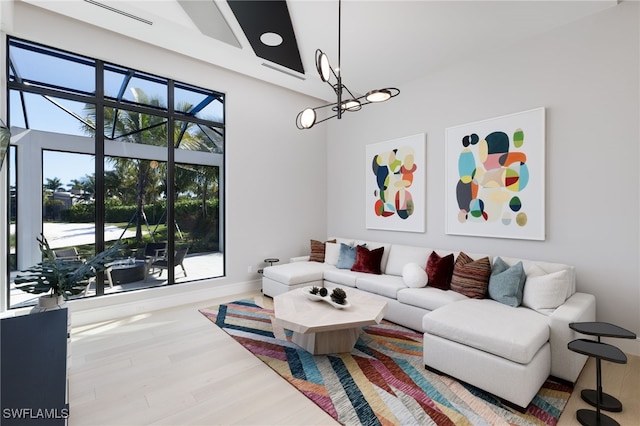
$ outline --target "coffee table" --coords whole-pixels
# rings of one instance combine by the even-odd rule
[[[314,355],[351,352],[360,334],[362,326],[380,323],[386,311],[387,306],[386,302],[377,298],[359,293],[355,290],[351,291],[347,288],[343,288],[347,294],[347,300],[351,306],[342,309],[338,309],[323,301],[310,301],[304,294],[305,289],[296,289],[279,295],[274,298],[275,319],[285,328],[293,331],[292,341],[296,344]]]

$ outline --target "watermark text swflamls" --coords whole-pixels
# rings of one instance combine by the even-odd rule
[[[4,408],[2,411],[2,417],[6,419],[65,419],[69,417],[69,408],[64,408],[60,409],[56,408],[47,409],[23,408]]]

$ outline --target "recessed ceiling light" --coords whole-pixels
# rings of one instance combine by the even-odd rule
[[[273,47],[281,45],[283,41],[283,38],[279,34],[271,32],[264,32],[260,37],[260,41],[265,45]]]

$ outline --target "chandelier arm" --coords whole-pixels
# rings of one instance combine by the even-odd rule
[[[314,125],[328,120],[333,118],[337,117],[337,114],[335,114],[335,115],[327,117],[321,120],[316,121],[314,124]]]
[[[338,74],[336,74],[336,73],[331,66],[330,68],[333,75],[336,79],[337,80],[339,80]],[[330,84],[328,80],[327,83],[329,83],[331,86],[331,82]]]
[[[334,115],[327,117],[321,120],[318,120],[313,123],[311,127],[315,126],[316,124],[324,122],[333,118],[337,117],[338,114],[334,114]],[[298,125],[296,122],[296,127],[301,130],[307,129],[309,129],[304,127],[298,126]]]
[[[337,105],[336,104],[334,101],[333,103],[331,103],[315,107],[311,108],[314,110],[317,110],[328,107],[333,106]]]
[[[351,97],[351,99],[358,100],[364,97],[364,95],[360,97],[356,98],[350,90],[349,90],[347,86],[343,84],[342,87],[348,92]]]

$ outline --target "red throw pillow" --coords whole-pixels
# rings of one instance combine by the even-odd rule
[[[454,266],[454,255],[452,253],[443,257],[439,256],[434,250],[430,255],[425,269],[428,277],[428,286],[438,288],[444,290],[449,290]]]
[[[372,250],[370,250],[362,246],[356,246],[356,257],[353,267],[352,265],[351,271],[361,272],[381,275],[381,261],[384,250],[384,247],[380,247]]]

